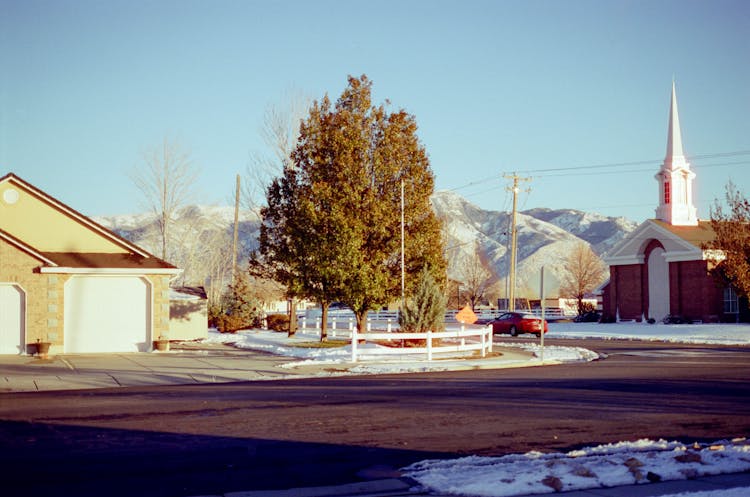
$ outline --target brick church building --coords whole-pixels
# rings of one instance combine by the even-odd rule
[[[603,318],[641,321],[649,319],[662,320],[668,315],[696,321],[711,322],[736,322],[747,307],[746,301],[740,302],[732,288],[722,288],[709,273],[713,263],[701,245],[715,238],[710,221],[699,220],[693,201],[693,182],[696,176],[686,159],[683,151],[675,88],[673,82],[669,119],[666,157],[656,176],[659,200],[655,219],[646,220],[612,249],[605,261],[610,267],[610,278],[603,288]]]

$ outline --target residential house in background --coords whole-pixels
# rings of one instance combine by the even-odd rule
[[[0,178],[0,354],[34,353],[36,341],[51,342],[51,353],[131,352],[152,350],[154,340],[169,335],[170,319],[170,281],[180,270],[124,239],[15,175],[11,173]]]

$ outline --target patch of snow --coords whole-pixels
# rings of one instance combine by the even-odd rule
[[[317,336],[298,333],[293,337],[288,337],[286,333],[282,333],[264,330],[243,330],[236,333],[220,333],[214,329],[210,329],[204,343],[229,343],[238,348],[263,351],[283,356],[299,359],[279,366],[285,368],[295,368],[312,365],[325,365],[348,364],[347,369],[339,371],[339,374],[388,374],[445,371],[456,365],[447,363],[458,361],[485,361],[487,360],[470,356],[464,357],[437,358],[428,362],[424,353],[385,356],[377,354],[377,350],[385,347],[372,343],[358,345],[359,362],[355,365],[351,364],[352,349],[350,345],[321,348],[297,346],[302,342],[310,342],[318,340]],[[598,354],[582,347],[545,346],[544,363],[558,363],[585,362],[598,359]],[[531,353],[533,357],[524,361],[513,360],[514,365],[537,365],[541,358],[541,350],[539,345],[535,343],[522,344],[500,343],[499,347],[515,347]],[[493,360],[504,361],[502,357]],[[368,355],[368,351],[374,352]]]
[[[581,362],[588,362],[599,359],[599,354],[586,348],[548,345],[545,345],[543,353],[545,363],[549,361],[558,363]],[[531,353],[538,359],[541,359],[542,353],[542,348],[540,342],[536,341],[532,343],[496,343],[496,346],[511,348],[515,347]],[[545,337],[550,337],[549,332]]]
[[[745,345],[750,343],[750,324],[653,324],[633,322],[604,324],[594,323],[560,323],[550,322],[547,337],[552,338],[592,338],[661,341],[676,343],[701,344]]]
[[[591,447],[564,453],[543,453],[535,451],[498,457],[471,456],[452,460],[427,460],[418,462],[403,469],[405,475],[417,481],[422,489],[445,495],[469,495],[481,497],[505,497],[539,493],[546,493],[648,483],[652,481],[683,480],[705,476],[746,471],[750,470],[750,445],[744,438],[710,444],[696,444],[688,445],[674,441],[644,439],[633,442],[622,442]]]

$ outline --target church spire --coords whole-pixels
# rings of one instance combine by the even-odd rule
[[[659,183],[659,205],[656,211],[656,218],[673,225],[686,226],[694,226],[698,224],[696,209],[693,204],[693,194],[692,185],[695,175],[684,155],[674,80],[672,86],[667,139],[667,152],[660,170],[655,177]]]
[[[681,158],[684,162],[684,156],[679,118],[674,79],[672,83],[672,88],[670,109],[668,130],[667,145],[667,151],[665,161],[670,161],[671,164],[673,158]]]

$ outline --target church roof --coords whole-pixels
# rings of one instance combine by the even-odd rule
[[[663,221],[655,219],[651,221],[673,234],[697,247],[701,248],[703,244],[713,241],[716,236],[710,221],[698,221],[698,226],[680,226],[672,225]]]
[[[715,234],[709,221],[699,221],[697,226],[675,226],[660,220],[650,219],[645,221],[612,248],[604,259],[609,266],[616,265],[641,264],[645,263],[645,252],[651,240],[657,240],[665,250],[665,258],[669,262],[705,260],[708,253],[702,249],[704,243],[709,242],[715,239]]]

